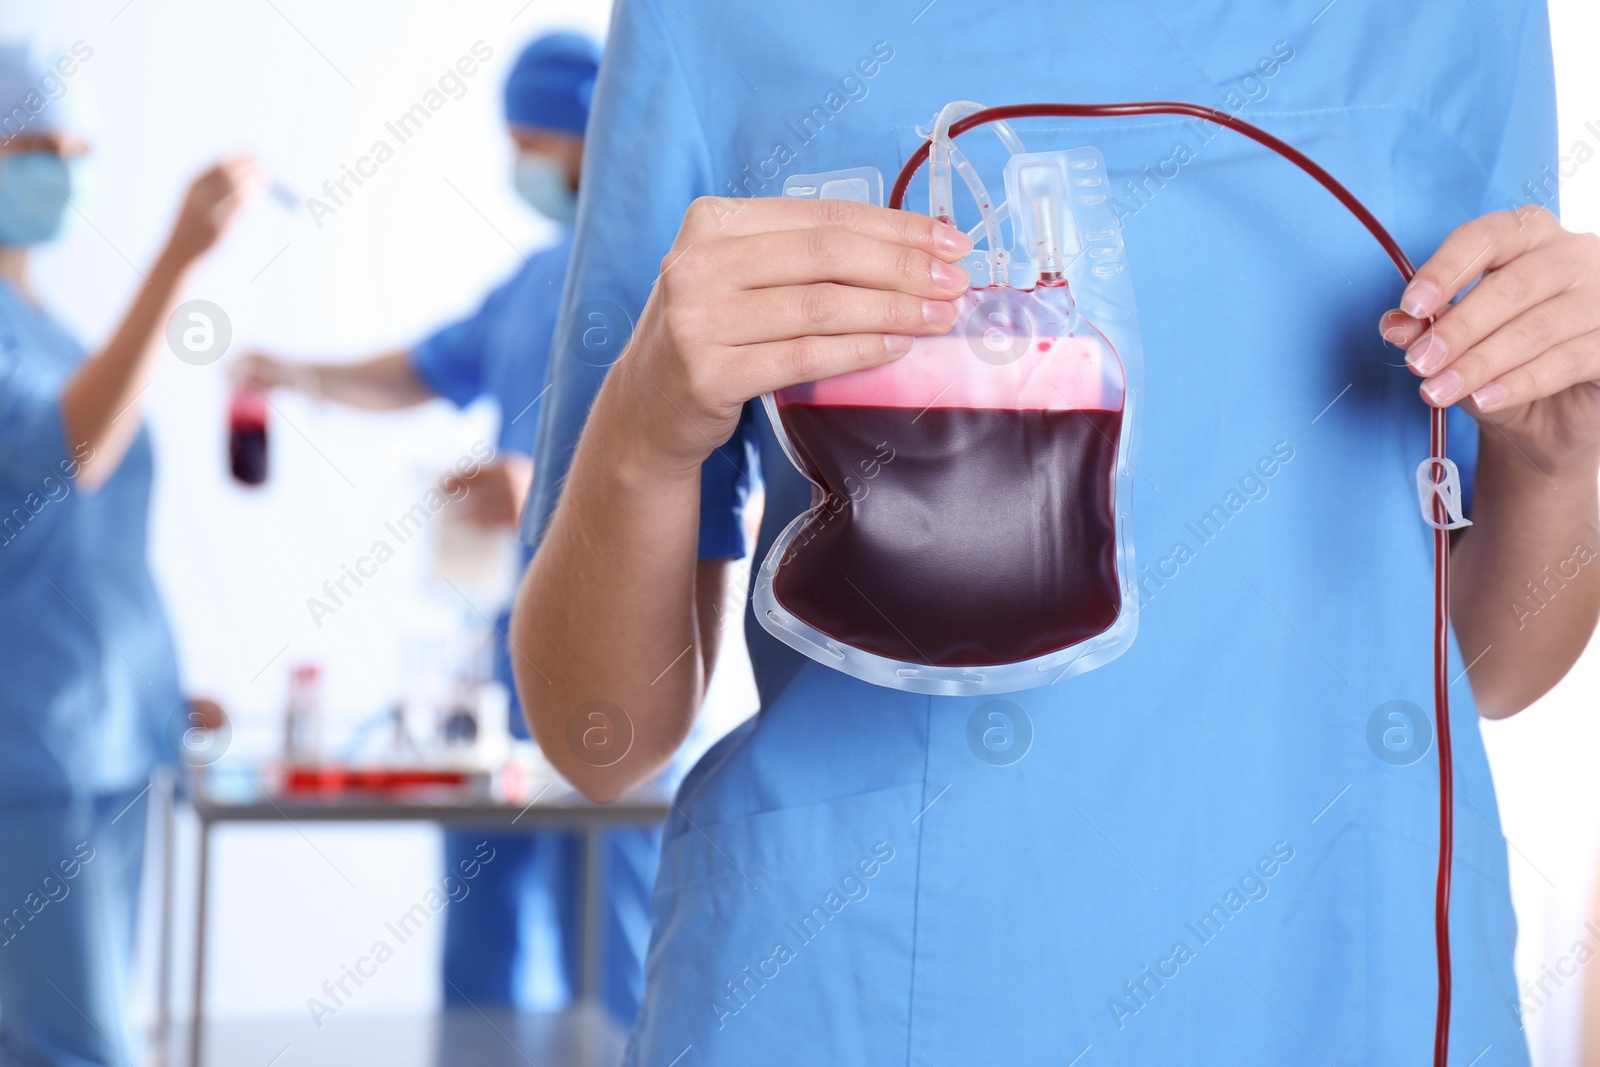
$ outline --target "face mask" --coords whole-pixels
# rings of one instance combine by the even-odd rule
[[[0,244],[11,246],[28,245],[48,241],[60,236],[65,228],[69,214],[69,202],[79,190],[81,165],[53,153],[40,151],[0,156]]]
[[[577,208],[577,194],[568,187],[564,168],[549,158],[541,155],[525,153],[519,155],[513,168],[513,186],[520,197],[534,210],[555,222],[565,225],[571,224],[575,217]]]

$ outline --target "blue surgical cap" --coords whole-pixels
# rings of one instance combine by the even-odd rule
[[[504,91],[506,121],[511,124],[583,134],[598,71],[600,48],[592,39],[576,33],[558,32],[535,39],[520,54],[506,83]]]
[[[0,43],[0,142],[25,132],[60,131],[80,132],[81,116],[75,106],[83,90],[72,85],[68,77],[78,69],[81,57],[65,53],[58,57],[48,57],[39,49],[25,41],[12,40]]]

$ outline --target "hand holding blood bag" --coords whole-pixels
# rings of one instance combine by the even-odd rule
[[[1016,156],[1021,167],[1046,166],[1057,172],[1038,217],[1053,211],[1052,256],[1021,257],[1046,268],[1031,289],[992,285],[971,289],[958,300],[958,323],[949,335],[917,338],[905,356],[879,367],[780,390],[763,401],[789,457],[814,486],[813,505],[784,531],[756,576],[756,617],[779,639],[818,661],[878,685],[950,695],[1004,692],[1044,685],[1108,661],[1126,649],[1138,628],[1127,533],[1132,381],[1137,382],[1138,338],[1115,218],[1103,194],[1084,192],[1077,213],[1067,210],[1069,173],[1103,188],[1103,167],[1094,149]],[[1117,343],[1081,310],[1072,285],[1099,291],[1096,312],[1112,325]],[[1063,269],[1062,246],[1091,251],[1072,271]],[[836,176],[796,176],[819,192],[842,184]],[[1025,186],[1013,203],[1029,203]]]

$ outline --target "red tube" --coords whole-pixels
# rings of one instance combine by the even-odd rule
[[[1435,713],[1439,747],[1439,850],[1435,900],[1435,926],[1438,987],[1433,1059],[1434,1067],[1447,1067],[1451,990],[1449,914],[1453,844],[1453,775],[1449,709],[1448,644],[1449,606],[1449,531],[1438,527],[1450,520],[1437,493],[1432,502],[1434,529],[1434,601],[1433,660]],[[1403,249],[1381,223],[1346,187],[1310,158],[1277,137],[1222,110],[1186,102],[1160,101],[1099,104],[1017,104],[984,109],[964,117],[950,126],[951,138],[988,122],[1035,117],[1104,118],[1138,115],[1183,115],[1215,123],[1254,140],[1294,163],[1332,193],[1370,232],[1392,260],[1407,283],[1416,271]],[[913,176],[928,157],[932,142],[924,142],[904,164],[892,188],[888,206],[900,209]],[[1433,459],[1443,460],[1446,455],[1446,424],[1444,408],[1430,409],[1430,446]],[[1436,484],[1445,478],[1444,465],[1436,463],[1429,468]]]

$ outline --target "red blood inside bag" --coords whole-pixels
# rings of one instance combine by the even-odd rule
[[[907,356],[883,367],[780,391],[773,399],[781,428],[797,464],[815,486],[813,507],[792,529],[771,573],[771,589],[782,610],[834,642],[910,666],[978,667],[1032,660],[1081,643],[1112,628],[1122,610],[1116,518],[1116,486],[1125,392],[1122,368],[1108,341],[1077,315],[1062,286],[1057,291],[977,290],[962,298],[962,319],[951,336],[919,338]]]
[[[775,594],[786,608],[833,638],[877,655],[930,665],[969,666],[1025,660],[1071,646],[1108,629],[1121,607],[1116,565],[1112,490],[1121,412],[1100,410],[915,409],[794,404],[779,409],[809,475],[827,494],[774,576]],[[846,483],[860,475],[859,462],[889,441],[894,455],[856,500]]]
[[[241,389],[232,397],[229,414],[229,462],[231,475],[240,483],[252,486],[262,485],[266,480],[268,472],[267,405],[263,395],[255,389]]]

